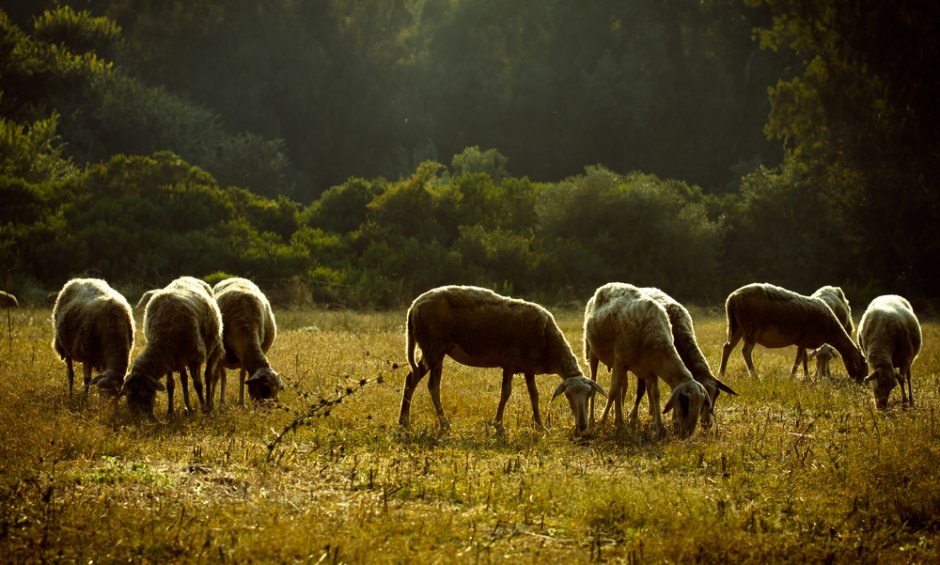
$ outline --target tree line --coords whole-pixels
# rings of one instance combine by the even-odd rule
[[[7,287],[38,296],[76,274],[100,275],[136,292],[185,273],[201,276],[244,275],[281,292],[286,300],[383,307],[401,304],[431,286],[458,281],[552,301],[579,299],[609,279],[660,286],[679,298],[715,304],[739,284],[763,279],[808,292],[823,284],[840,284],[859,299],[890,290],[924,301],[934,300],[940,205],[934,181],[938,160],[936,93],[937,9],[910,0],[865,8],[847,0],[823,4],[770,0],[753,7],[735,2],[546,2],[536,9],[520,2],[426,0],[382,3],[325,1],[232,3],[207,0],[138,6],[131,2],[12,2],[0,15],[0,259]]]

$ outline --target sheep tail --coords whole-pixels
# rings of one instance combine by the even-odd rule
[[[414,322],[414,310],[410,308],[407,314],[406,331],[406,355],[413,374],[417,375],[419,373],[419,369],[415,359],[415,352],[416,344]]]
[[[726,310],[727,328],[728,340],[730,341],[734,335],[736,335],[738,331],[738,318],[737,314],[738,306],[737,300],[734,300],[734,295],[726,301]]]

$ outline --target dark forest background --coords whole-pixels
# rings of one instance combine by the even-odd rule
[[[935,308],[940,257],[940,130],[937,97],[940,92],[940,4],[916,0],[807,2],[800,0],[544,0],[280,0],[78,1],[12,0],[0,10],[0,285],[36,302],[77,274],[104,277],[131,296],[185,273],[212,279],[231,273],[252,278],[282,302],[381,307],[399,306],[429,287],[447,283],[477,284],[515,295],[550,301],[583,301],[599,285],[612,280],[659,286],[680,299],[715,305],[740,284],[765,280],[807,293],[824,284],[841,284],[855,303],[892,291]]]

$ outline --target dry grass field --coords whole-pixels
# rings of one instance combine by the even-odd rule
[[[566,401],[549,402],[558,377],[538,377],[547,434],[535,432],[523,380],[519,376],[506,414],[506,436],[498,436],[491,425],[499,397],[500,372],[445,364],[441,394],[453,429],[440,433],[424,380],[415,395],[410,433],[396,425],[405,370],[403,313],[278,311],[281,332],[271,352],[272,363],[290,383],[276,409],[237,408],[237,376],[229,374],[228,407],[219,413],[182,415],[165,422],[166,395],[158,395],[158,423],[136,424],[128,419],[125,406],[100,406],[93,391],[88,401],[68,397],[64,364],[52,353],[49,309],[21,309],[0,314],[0,560],[11,562],[450,562],[829,562],[938,562],[940,556],[940,324],[925,323],[925,349],[914,366],[915,410],[900,410],[897,390],[886,414],[875,411],[871,391],[848,381],[840,360],[833,363],[833,380],[789,379],[794,348],[754,351],[760,380],[748,379],[739,348],[732,354],[727,381],[741,396],[719,398],[717,429],[683,440],[650,441],[645,400],[638,432],[613,430],[610,422],[592,438],[577,438]],[[700,341],[713,368],[717,368],[725,325],[718,311],[693,310]],[[558,312],[561,326],[581,358],[581,311]],[[316,409],[317,415],[285,434],[269,455],[268,444],[314,405],[343,395],[342,403]]]

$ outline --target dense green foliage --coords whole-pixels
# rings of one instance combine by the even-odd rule
[[[383,2],[321,0],[229,3],[218,0],[152,3],[50,0],[8,3],[0,15],[0,258],[4,286],[34,301],[75,274],[101,275],[133,293],[184,274],[233,273],[252,277],[283,301],[385,306],[400,304],[432,285],[461,282],[546,300],[579,300],[609,279],[660,286],[682,299],[716,303],[739,284],[766,279],[807,293],[823,284],[842,284],[857,301],[888,290],[922,301],[935,298],[936,258],[940,256],[940,195],[933,185],[940,151],[937,108],[938,12],[915,1],[862,6],[846,0],[818,6],[787,0],[768,0],[752,7],[733,0],[539,3],[435,0]]]

